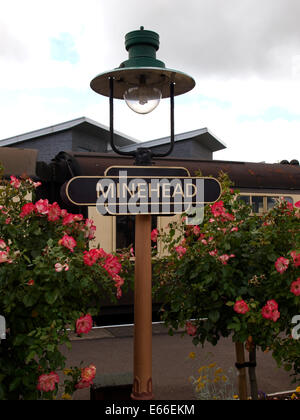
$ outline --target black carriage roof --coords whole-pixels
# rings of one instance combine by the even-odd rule
[[[211,176],[218,177],[221,171],[227,173],[234,184],[234,188],[251,189],[290,190],[296,191],[300,193],[300,165],[244,162],[215,160],[183,159],[169,157],[165,158],[155,158],[154,166],[183,167],[189,170],[191,176],[195,176],[200,170],[202,176]],[[133,158],[124,156],[118,156],[114,154],[108,154],[69,152],[61,152],[56,157],[52,163],[61,162],[65,160],[69,160],[69,164],[73,162],[74,168],[74,175],[81,176],[103,176],[105,170],[111,166],[122,166],[133,165]]]

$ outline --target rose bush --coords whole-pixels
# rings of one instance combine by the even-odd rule
[[[1,341],[0,350],[0,399],[37,399],[43,394],[43,398],[52,398],[57,394],[58,380],[57,372],[65,368],[66,358],[62,355],[60,345],[70,346],[69,331],[77,329],[77,333],[87,333],[92,326],[92,316],[99,313],[98,302],[104,293],[114,299],[115,294],[121,296],[124,277],[131,269],[129,259],[124,255],[120,256],[108,254],[100,248],[89,249],[89,242],[94,236],[95,227],[91,219],[84,220],[81,214],[71,214],[60,208],[57,203],[51,203],[42,199],[34,202],[35,189],[40,185],[28,178],[22,180],[12,176],[10,181],[2,180],[0,192],[0,314],[5,316],[7,328],[6,340]],[[91,371],[87,371],[80,377],[82,371],[74,368],[72,379],[67,381],[68,393],[92,381]]]
[[[200,226],[186,226],[184,222],[171,224],[167,232],[159,232],[160,238],[169,255],[156,261],[154,267],[154,276],[156,299],[164,303],[162,309],[162,317],[170,328],[170,333],[174,329],[185,326],[187,334],[191,335],[194,344],[209,342],[216,346],[219,339],[231,335],[234,342],[246,343],[249,338],[253,345],[265,350],[272,348],[282,333],[289,335],[292,327],[291,320],[293,316],[300,313],[300,300],[298,284],[300,272],[300,209],[281,199],[271,211],[261,217],[251,213],[251,208],[238,198],[238,194],[230,188],[230,180],[225,174],[221,174],[222,196],[220,200],[212,205],[205,205],[204,223]],[[297,345],[300,354],[300,341]]]

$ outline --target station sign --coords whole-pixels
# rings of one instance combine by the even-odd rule
[[[207,203],[212,203],[218,200],[221,194],[221,185],[216,179],[208,177],[190,177],[188,172],[185,168],[153,167],[112,167],[105,171],[105,177],[89,176],[81,176],[70,179],[66,186],[66,194],[68,201],[75,205],[82,206],[96,206],[99,213],[103,215],[144,215],[148,214],[159,215],[172,215],[185,213],[202,206]]]

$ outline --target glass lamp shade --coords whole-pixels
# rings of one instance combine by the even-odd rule
[[[129,107],[131,109],[135,112],[141,114],[145,114],[149,113],[155,109],[158,105],[162,96],[162,92],[157,88],[149,86],[142,85],[128,88],[125,92],[123,97],[126,103]]]

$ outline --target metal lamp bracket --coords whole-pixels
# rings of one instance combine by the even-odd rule
[[[170,144],[169,148],[166,152],[154,154],[151,149],[147,148],[139,147],[133,152],[126,152],[121,150],[116,147],[114,140],[114,77],[109,77],[109,97],[110,119],[110,144],[113,151],[119,155],[132,156],[135,158],[135,165],[152,165],[152,158],[168,156],[173,151],[174,145],[174,89],[175,83],[171,81],[170,84]]]

